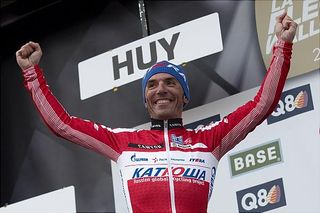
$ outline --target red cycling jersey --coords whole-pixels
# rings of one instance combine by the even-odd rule
[[[274,46],[272,59],[270,66],[259,90],[254,98],[225,117],[219,122],[193,130],[184,128],[182,124],[182,119],[160,120],[152,120],[151,130],[123,129],[112,129],[91,121],[85,120],[69,115],[52,94],[38,65],[23,70],[25,86],[30,93],[37,108],[41,114],[45,122],[55,134],[82,146],[95,151],[116,162],[120,169],[120,175],[122,179],[123,191],[126,199],[129,212],[206,212],[208,201],[212,192],[218,162],[223,155],[237,144],[272,112],[280,97],[290,65],[292,45],[279,39]]]

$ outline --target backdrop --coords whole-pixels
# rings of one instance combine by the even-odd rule
[[[1,205],[13,203],[70,185],[75,185],[77,212],[113,212],[115,209],[110,161],[95,153],[86,150],[57,137],[45,126],[23,86],[21,73],[15,61],[15,51],[28,40],[40,42],[43,52],[43,56],[40,65],[44,70],[46,78],[53,92],[71,115],[96,121],[111,127],[134,127],[150,121],[142,102],[140,80],[123,85],[115,90],[104,92],[84,100],[80,99],[78,63],[93,57],[142,38],[142,31],[137,2],[114,1],[84,3],[68,1],[34,1],[16,1],[10,5],[1,6],[1,137]],[[259,5],[252,1],[145,1],[148,17],[150,33],[154,34],[161,31],[215,12],[219,13],[224,51],[186,63],[186,68],[190,86],[192,100],[185,110],[201,106],[258,86],[266,71],[264,55],[268,56],[267,45],[272,43],[272,30],[268,31],[273,16],[286,8],[291,8],[295,19],[300,19],[299,27],[300,33],[296,41],[295,57],[296,52],[307,51],[310,55],[310,61],[305,61],[307,57],[294,58],[301,64],[306,64],[297,75],[319,69],[319,2],[310,0],[303,4],[296,5],[298,1],[277,1],[273,0],[266,5]],[[33,12],[24,11],[27,7]],[[258,9],[265,6],[270,9]],[[262,20],[255,17],[264,17]]]

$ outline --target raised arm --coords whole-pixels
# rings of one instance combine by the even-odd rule
[[[116,161],[120,154],[120,150],[117,141],[121,137],[121,133],[116,133],[111,129],[87,120],[85,120],[69,115],[52,93],[44,77],[43,72],[38,65],[42,56],[42,52],[39,44],[34,42],[28,42],[19,49],[16,53],[16,60],[22,71],[24,79],[24,85],[29,92],[37,108],[48,127],[57,135],[84,147],[95,151],[115,161]]]
[[[277,17],[275,29],[278,39],[273,48],[273,53],[270,65],[268,69],[265,77],[256,95],[253,99],[237,109],[224,118],[220,123],[212,128],[212,131],[209,131],[210,137],[214,138],[213,145],[213,149],[212,153],[219,159],[228,151],[245,138],[247,134],[255,129],[255,127],[261,123],[270,115],[277,104],[281,95],[290,66],[290,62],[292,49],[292,42],[295,35],[297,24],[284,12],[283,14]]]

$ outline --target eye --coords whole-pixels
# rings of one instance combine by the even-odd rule
[[[148,81],[147,84],[146,88],[147,87],[149,89],[151,89],[155,87],[155,82],[153,81]]]
[[[176,84],[176,80],[174,79],[167,79],[166,82],[167,85],[170,86],[175,86]]]

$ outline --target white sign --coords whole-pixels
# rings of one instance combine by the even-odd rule
[[[79,71],[80,97],[83,100],[112,89],[129,83],[142,78],[146,70],[158,61],[167,60],[176,64],[180,64],[213,54],[223,50],[222,40],[218,13],[214,13],[177,26],[168,29],[133,42],[117,48],[83,61],[78,64]]]
[[[68,187],[51,192],[34,197],[0,208],[0,213],[16,213],[27,212],[40,213],[44,212],[49,213],[67,213],[76,212],[75,190],[73,185]]]

